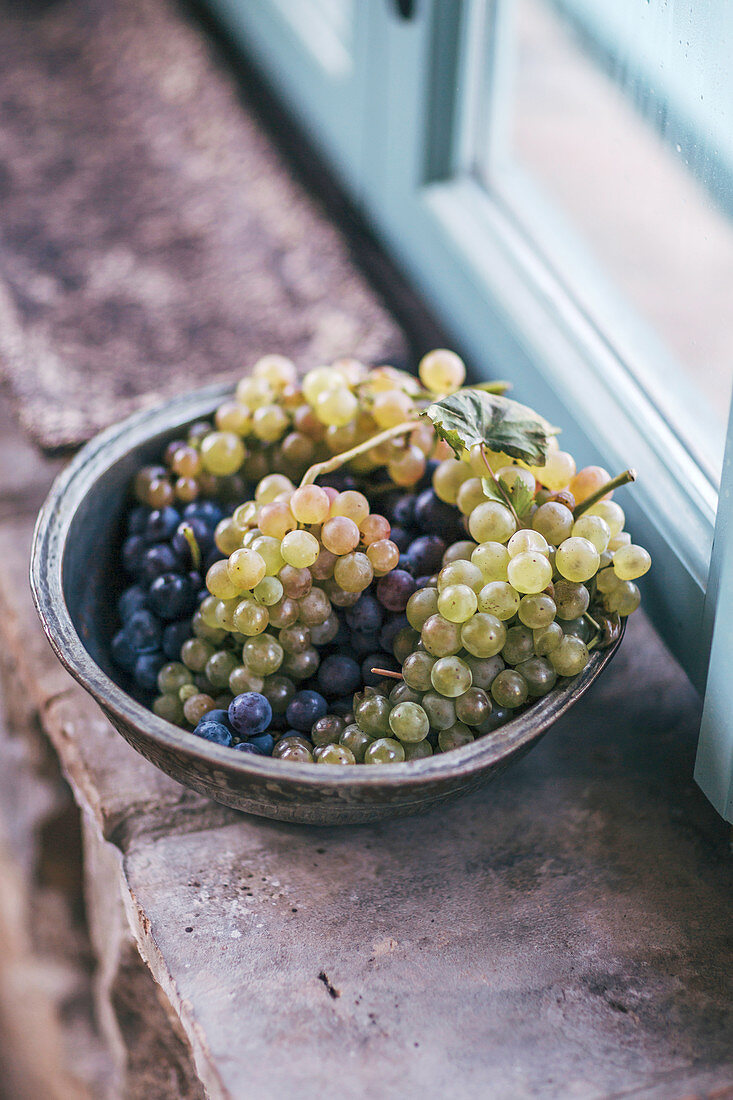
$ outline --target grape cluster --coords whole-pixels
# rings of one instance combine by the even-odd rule
[[[135,581],[119,601],[122,626],[112,643],[114,658],[153,699],[153,711],[206,739],[234,749],[297,761],[339,764],[390,764],[454,749],[490,732],[588,663],[593,646],[606,644],[641,600],[635,581],[650,568],[649,554],[632,543],[606,471],[592,466],[577,471],[573,458],[549,437],[546,464],[537,467],[478,443],[456,457],[421,411],[462,385],[466,370],[456,354],[440,349],[422,358],[418,378],[388,366],[369,370],[353,359],[310,370],[300,381],[291,362],[277,355],[261,359],[209,422],[198,423],[166,449],[161,466],[145,467],[136,477],[129,533],[122,549],[123,564]]]

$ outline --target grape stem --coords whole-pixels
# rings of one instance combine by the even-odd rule
[[[371,669],[372,673],[399,680],[403,680],[403,675],[394,671],[380,668],[376,667]]]
[[[486,445],[482,442],[480,445],[480,451],[484,464],[495,487],[498,492],[513,516],[518,530],[522,526],[517,512],[509,496],[501,484],[491,467],[486,454]]]
[[[597,490],[581,503],[577,505],[573,511],[575,520],[610,492],[624,485],[636,481],[636,471],[632,469],[628,469],[616,477],[611,479]]]
[[[190,551],[194,569],[199,570],[201,563],[201,551],[193,529],[191,525],[187,523],[181,526],[181,531],[188,544]]]
[[[389,440],[408,433],[421,425],[422,421],[409,421],[392,427],[362,442],[349,450],[309,467],[303,477],[299,487],[314,483],[318,477],[332,472],[340,468],[344,464]]]

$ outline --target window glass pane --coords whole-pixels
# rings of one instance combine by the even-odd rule
[[[272,4],[294,29],[315,58],[330,75],[338,77],[347,75],[351,68],[355,9],[355,0],[271,0]]]
[[[486,87],[480,106],[474,160],[479,178],[511,212],[587,316],[591,318],[713,478],[719,476],[733,373],[730,321],[733,308],[733,9],[727,3],[677,3],[667,0],[499,0],[489,11],[484,51]]]

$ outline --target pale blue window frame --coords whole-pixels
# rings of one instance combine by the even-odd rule
[[[733,819],[733,678],[726,675],[733,634],[733,525],[733,448],[729,442],[719,500],[715,475],[695,459],[674,424],[605,337],[577,305],[500,198],[478,183],[470,136],[482,122],[466,86],[486,78],[495,100],[503,93],[500,61],[487,72],[477,45],[487,20],[501,34],[500,8],[489,0],[416,0],[414,18],[404,20],[389,0],[355,0],[347,6],[352,23],[345,33],[341,0],[206,0],[242,48],[307,130],[342,182],[478,371],[495,376],[511,375],[518,398],[532,401],[564,428],[568,448],[615,471],[632,464],[642,476],[624,502],[634,534],[654,555],[654,569],[644,583],[645,609],[698,688],[707,690],[696,777],[721,814]],[[329,16],[329,2],[336,2],[341,44],[314,40],[313,28]],[[556,0],[581,18],[597,0]],[[328,64],[328,50],[348,50],[349,64]]]

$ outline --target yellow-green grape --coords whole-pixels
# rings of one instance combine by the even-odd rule
[[[438,609],[440,614],[451,622],[464,623],[474,615],[478,606],[477,596],[473,589],[464,584],[454,584],[445,587],[439,591],[438,602]]]
[[[477,592],[481,590],[485,582],[480,569],[472,561],[465,559],[456,559],[443,567],[438,575],[437,586],[439,592],[448,587],[458,585],[465,585]]]
[[[613,568],[608,567],[600,570],[596,578],[596,587],[599,592],[605,595],[611,592],[618,584],[620,579]]]
[[[335,744],[329,744],[318,749],[314,750],[314,758],[317,764],[332,765],[352,765],[356,764],[356,758],[350,749],[346,746]]]
[[[563,677],[575,676],[585,668],[590,658],[590,654],[584,642],[579,638],[568,633],[563,637],[558,646],[549,653],[549,659],[556,672]]]
[[[487,476],[487,462],[490,469],[495,472],[511,463],[511,458],[506,453],[493,451],[485,448],[483,452],[480,444],[475,444],[470,450],[467,461],[475,476],[482,477]]]
[[[259,509],[258,524],[263,535],[280,539],[296,528],[297,523],[287,503],[275,501],[264,505]]]
[[[238,596],[233,598],[224,600],[218,599],[215,610],[215,616],[218,626],[222,629],[229,632],[236,630],[234,623],[234,614],[240,601]]]
[[[265,379],[251,376],[241,379],[236,388],[236,400],[254,410],[273,403],[275,399],[275,392]]]
[[[180,662],[170,662],[162,667],[158,674],[157,683],[159,691],[163,694],[176,694],[184,684],[193,683],[193,677],[190,669]]]
[[[375,395],[371,409],[371,413],[379,428],[386,429],[400,424],[409,420],[413,409],[413,402],[407,393],[397,389],[392,389]]]
[[[427,652],[436,657],[440,658],[458,653],[462,646],[460,626],[443,618],[440,614],[436,613],[428,618],[421,629],[421,641]]]
[[[418,650],[407,655],[402,663],[402,673],[405,683],[411,688],[417,691],[426,691],[431,689],[432,685],[430,674],[436,658],[424,651]]]
[[[307,568],[314,564],[318,557],[320,550],[320,544],[315,536],[309,532],[301,530],[295,530],[285,535],[280,545],[280,553],[284,562],[293,567],[299,569]]]
[[[177,695],[167,694],[162,694],[153,701],[152,707],[153,713],[165,720],[175,725],[181,725],[184,720],[184,714],[182,702]]]
[[[584,582],[590,579],[597,572],[600,561],[600,554],[596,547],[586,538],[573,536],[565,541],[557,548],[555,559],[555,568],[565,579],[576,582]]]
[[[261,441],[270,443],[279,441],[290,426],[290,420],[286,412],[277,403],[263,406],[255,410],[252,419],[252,432]]]
[[[193,632],[196,638],[212,643],[215,645],[220,643],[226,635],[226,632],[222,630],[218,626],[215,614],[216,605],[220,602],[214,597],[207,597],[211,601],[212,615],[211,623],[205,623],[200,609],[195,612],[192,618],[191,623]]]
[[[293,492],[294,488],[292,481],[287,477],[281,474],[275,473],[264,476],[259,482],[255,494],[256,501],[260,504],[266,504],[275,501],[280,494],[286,492]]]
[[[495,501],[486,501],[476,507],[469,518],[468,522],[470,534],[479,543],[490,541],[507,542],[516,529],[516,523],[512,514],[503,504]]]
[[[341,516],[350,519],[358,526],[364,521],[369,514],[370,508],[367,498],[360,492],[353,490],[348,490],[338,494],[331,503],[330,512],[331,517]]]
[[[361,729],[356,723],[352,723],[343,730],[339,737],[339,743],[349,749],[352,753],[357,763],[363,763],[365,751],[372,742],[372,737]]]
[[[211,643],[197,637],[189,639],[183,643],[181,650],[181,660],[184,665],[192,671],[197,672],[203,671],[210,656],[215,652],[214,647]]]
[[[280,540],[266,536],[261,535],[253,540],[251,548],[257,552],[265,562],[267,576],[277,576],[285,563],[281,552],[281,544]]]
[[[391,764],[405,762],[405,752],[400,742],[393,738],[379,738],[371,743],[366,749],[364,755],[364,764],[377,765]]]
[[[308,626],[321,624],[332,614],[332,605],[327,595],[320,588],[313,588],[309,593],[298,601],[300,622]]]
[[[226,476],[236,473],[241,466],[246,455],[246,449],[240,437],[232,432],[212,432],[203,439],[200,450],[201,462],[204,470],[217,476]]]
[[[311,406],[315,406],[319,395],[327,391],[343,389],[343,376],[335,369],[323,366],[308,371],[303,378],[302,387],[304,396]]]
[[[214,653],[209,660],[205,668],[205,673],[212,687],[221,689],[228,687],[230,674],[237,665],[237,659],[231,651],[223,650]]]
[[[480,543],[473,551],[471,555],[471,562],[479,568],[485,584],[491,581],[505,581],[507,577],[507,568],[510,558],[506,545],[499,542],[489,541]]]
[[[557,617],[564,621],[571,621],[580,617],[587,611],[590,601],[590,595],[588,589],[581,583],[572,582],[565,580],[558,580],[554,586],[554,600],[557,611]]]
[[[437,659],[431,671],[431,679],[434,689],[440,694],[449,698],[454,698],[462,694],[472,686],[472,675],[470,667],[457,656],[451,655]]]
[[[358,526],[353,520],[345,516],[334,516],[324,523],[321,530],[321,541],[326,549],[337,555],[342,555],[355,550],[359,543],[360,537]],[[370,549],[380,544],[376,543]]]
[[[215,614],[216,605],[220,597],[212,595],[203,600],[199,607],[199,613],[204,624],[208,627],[213,629],[217,627],[217,622]]]
[[[185,478],[194,478],[200,471],[201,465],[199,452],[193,447],[184,445],[177,448],[172,458],[171,467],[174,473]]]
[[[534,494],[536,487],[536,481],[534,476],[531,471],[522,467],[513,464],[499,468],[496,472],[496,476],[503,481],[510,490],[519,485],[521,485],[531,493]]]
[[[622,547],[615,551],[613,559],[613,569],[620,580],[627,581],[634,580],[644,575],[649,569],[651,565],[651,555],[642,547],[634,544],[630,544]]]
[[[231,671],[229,679],[229,689],[234,696],[251,691],[259,693],[263,691],[264,681],[263,677],[258,676],[248,668],[239,664]]]
[[[413,593],[409,599],[405,611],[406,616],[411,627],[416,630],[421,631],[428,618],[437,613],[438,607],[438,591],[434,588],[422,588]]]
[[[229,579],[234,591],[225,593],[213,592],[223,598],[229,598],[241,592],[254,589],[264,578],[267,570],[265,560],[259,552],[248,548],[242,548],[234,551],[229,558],[227,563],[216,563],[210,569],[214,569],[216,565],[225,564]]]
[[[548,543],[556,546],[571,536],[574,522],[573,512],[560,502],[550,501],[539,506],[532,517],[532,526],[534,530],[542,535]]]
[[[618,535],[612,537],[608,546],[608,551],[613,554],[622,547],[631,545],[631,537],[629,533],[625,531],[621,531]]]
[[[625,524],[625,514],[621,506],[614,501],[606,499],[602,499],[588,509],[584,514],[587,516],[599,516],[607,523],[612,538],[621,533]]]
[[[270,576],[266,576],[254,587],[253,592],[254,596],[257,601],[268,607],[278,604],[283,597],[284,592],[282,584],[278,577]]]
[[[638,587],[630,581],[619,580],[615,588],[604,597],[604,605],[608,611],[614,611],[624,617],[630,615],[639,607],[641,598]]]
[[[353,552],[342,556],[337,561],[334,568],[334,581],[346,592],[362,592],[368,587],[374,576],[373,568],[366,554],[359,552]]]
[[[438,745],[442,753],[453,751],[473,742],[475,739],[474,735],[466,725],[460,722],[456,722],[453,726],[446,730],[440,731],[438,735]]]
[[[303,470],[313,462],[315,457],[315,449],[313,441],[306,435],[297,431],[290,431],[284,437],[280,445],[280,452],[283,461],[288,467]]]
[[[313,763],[312,746],[305,738],[298,737],[284,737],[274,745],[272,754],[273,758],[299,763]]]
[[[478,597],[478,606],[480,611],[494,615],[502,621],[510,620],[518,611],[520,602],[520,596],[510,583],[501,581],[493,581],[486,584],[481,590]]]
[[[424,695],[421,704],[428,716],[431,728],[435,730],[447,729],[456,722],[456,710],[454,701],[431,690]]]
[[[505,669],[498,674],[493,681],[490,689],[493,699],[499,706],[514,709],[524,704],[528,697],[528,684],[521,674],[512,669]]]
[[[538,552],[546,556],[549,554],[549,547],[547,541],[543,535],[535,530],[523,529],[516,532],[512,535],[507,544],[507,550],[511,559],[521,554],[527,552]]]
[[[527,659],[516,666],[516,671],[520,673],[527,682],[528,694],[532,697],[537,698],[548,693],[555,685],[557,678],[557,674],[550,661],[545,658],[536,656]]]
[[[442,565],[445,566],[457,561],[462,560],[470,561],[473,552],[476,548],[476,543],[472,540],[466,539],[457,541],[448,546],[443,555],[442,561]]]
[[[536,594],[524,595],[520,601],[518,612],[519,619],[524,625],[533,629],[537,629],[547,626],[554,620],[557,610],[555,600],[548,595],[540,593]]]
[[[247,501],[236,508],[233,513],[231,518],[231,522],[240,534],[246,531],[257,524],[257,518],[261,506],[254,501]]]
[[[227,561],[217,561],[208,569],[206,577],[206,585],[210,593],[219,599],[230,599],[236,597],[240,591],[238,585],[229,572]]]
[[[544,627],[538,628],[533,630],[533,640],[535,652],[538,656],[547,656],[559,645],[565,635],[559,623],[553,622]]]
[[[459,491],[464,482],[471,478],[471,469],[467,464],[453,458],[448,458],[439,463],[433,472],[432,482],[434,493],[444,502],[450,504],[456,504]]]
[[[284,356],[276,354],[269,354],[260,358],[253,367],[252,373],[254,377],[264,380],[272,389],[280,390],[295,383],[297,379],[297,371],[292,361]]]
[[[510,560],[507,571],[508,580],[511,586],[519,592],[525,594],[532,594],[539,593],[549,585],[552,579],[552,566],[546,556],[542,552],[534,550],[519,553]]]
[[[454,352],[447,349],[436,349],[424,355],[419,364],[418,371],[420,380],[425,388],[436,394],[443,394],[452,392],[461,387],[465,381],[466,369],[463,360]]]
[[[426,458],[424,453],[417,445],[409,444],[397,452],[396,456],[388,462],[387,468],[390,478],[395,485],[406,487],[414,485],[422,478],[426,468]]]
[[[426,758],[433,755],[433,748],[429,741],[426,739],[422,741],[404,744],[403,748],[405,755],[405,762]]]
[[[249,434],[252,426],[252,417],[250,409],[246,406],[238,402],[224,402],[215,412],[215,426],[222,432],[234,433],[239,436],[245,436]]]
[[[481,611],[463,624],[461,631],[461,641],[464,648],[472,655],[479,658],[487,658],[498,654],[503,648],[506,638],[506,629],[503,623],[498,617]]]
[[[183,704],[190,698],[199,693],[200,689],[194,684],[184,684],[179,690],[178,696],[181,703]]]
[[[307,485],[294,490],[289,503],[290,509],[297,522],[317,525],[322,523],[328,518],[331,504],[328,494],[320,486],[312,485]]]
[[[533,471],[540,482],[554,493],[568,485],[576,473],[576,465],[572,455],[561,450],[552,450],[548,453],[545,465],[541,467],[533,468]]]
[[[389,716],[390,729],[401,742],[418,742],[423,740],[427,737],[429,730],[429,722],[427,714],[419,703],[409,702],[402,702],[392,709]]]
[[[587,538],[601,554],[607,549],[611,536],[610,528],[604,519],[597,515],[590,515],[584,514],[573,524],[572,536]]]
[[[211,710],[215,709],[215,701],[211,696],[205,693],[198,693],[186,699],[183,705],[183,711],[186,721],[192,726],[196,726],[202,717]]]
[[[456,504],[463,515],[470,515],[474,508],[486,500],[481,479],[477,477],[469,477],[467,480],[463,481],[459,488],[456,500]]]
[[[370,544],[366,549],[367,556],[373,568],[375,576],[383,576],[396,567],[399,562],[400,552],[396,544],[388,539],[381,539]]]
[[[240,633],[249,637],[261,634],[267,627],[269,623],[269,613],[267,608],[252,599],[244,599],[237,604],[233,616],[233,626]]]
[[[484,689],[474,686],[455,700],[456,717],[459,721],[469,726],[478,726],[489,716],[493,708],[490,697]]]
[[[344,387],[331,390],[326,390],[320,393],[316,400],[315,411],[321,422],[330,427],[343,428],[353,420],[358,410],[358,401],[355,395],[348,389]],[[353,441],[341,441],[341,449],[346,449],[353,444]]]
[[[527,659],[533,655],[534,647],[533,632],[526,626],[520,624],[509,628],[506,633],[506,640],[501,654],[504,661],[509,665],[515,665]]]
[[[247,667],[256,674],[262,676],[273,675],[281,666],[284,656],[284,650],[274,637],[267,634],[262,634],[244,643],[243,652],[243,659]]]

